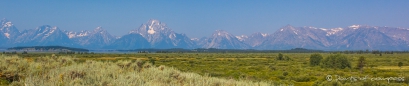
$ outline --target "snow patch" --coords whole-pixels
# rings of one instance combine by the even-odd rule
[[[70,38],[74,38],[75,36],[75,34],[69,34],[68,37]]]
[[[7,38],[11,38],[9,36],[11,35],[8,33],[4,33],[4,34]]]
[[[329,36],[337,33],[338,32],[343,30],[343,28],[333,28],[335,29],[330,29],[330,31],[325,30],[327,31],[326,37],[327,36]]]
[[[327,31],[329,29],[322,28],[318,28],[325,31]]]
[[[266,33],[265,34],[261,33],[262,36],[265,37],[269,35]]]
[[[245,35],[240,35],[242,36],[235,36],[239,41],[243,41],[249,37]],[[227,37],[227,36],[226,35],[226,37]],[[229,38],[229,37],[228,36],[228,38]]]
[[[171,34],[170,36],[169,34],[169,38],[175,38],[176,37],[175,34]]]
[[[309,28],[316,29],[317,29],[319,28],[313,27],[310,26]]]
[[[298,34],[298,33],[294,31],[293,31],[297,36]]]
[[[46,34],[45,35],[43,38],[47,38],[49,36],[53,33],[54,33],[57,28],[58,27],[54,27],[50,29],[50,31]]]
[[[349,26],[349,28],[356,29],[357,29],[362,25],[351,25],[353,26]]]
[[[79,37],[88,36],[88,32],[84,32],[86,33],[81,33],[77,35]]]
[[[190,40],[194,41],[198,41],[200,39],[196,38],[191,38]]]
[[[154,20],[152,21],[150,26],[148,26],[149,28],[148,33],[150,34],[154,34],[155,32],[155,31],[152,27],[155,22]]]
[[[154,28],[149,27],[148,33],[150,34],[154,34],[155,32],[156,31],[152,29]]]
[[[7,22],[2,26],[5,27],[9,27],[13,25],[11,22]]]

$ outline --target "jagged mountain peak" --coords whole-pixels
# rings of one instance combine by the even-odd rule
[[[9,27],[13,26],[12,22],[4,18],[1,20],[1,23],[4,28],[5,27]]]
[[[155,25],[157,25],[161,24],[161,21],[160,21],[156,19],[152,19],[148,20],[149,21],[145,24]]]
[[[285,26],[279,29],[281,32],[284,31],[288,31],[295,30],[297,28],[293,26],[292,26],[288,24],[288,25]]]
[[[92,33],[100,33],[103,34],[108,32],[100,26],[99,26],[93,30],[94,32]]]
[[[54,26],[47,25],[43,25],[36,28],[39,29],[47,29],[56,28],[56,26],[52,27]]]
[[[147,37],[147,35],[159,34],[164,33],[168,33],[173,32],[172,30],[168,28],[166,24],[161,22],[161,21],[154,19],[150,19],[149,21],[143,24],[138,28],[129,32],[129,34],[134,33],[138,33],[142,35],[143,37]]]
[[[99,26],[95,28],[94,31],[95,32],[105,31],[104,30],[101,26]]]
[[[232,35],[226,31],[222,30],[216,30],[213,34],[213,36],[227,36]]]
[[[103,27],[99,26],[91,30],[84,30],[76,32],[72,31],[61,31],[58,27],[47,25],[40,26],[36,28],[27,30],[21,32],[7,19],[3,18],[1,21],[0,32],[0,47],[9,46],[24,46],[47,45],[54,45],[75,46],[92,49],[100,49],[104,48],[115,49],[129,49],[152,48],[160,48],[164,49],[169,48],[212,48],[235,49],[281,49],[304,48],[314,49],[335,50],[351,50],[368,49],[391,50],[405,50],[409,49],[409,29],[405,28],[380,26],[356,25],[346,26],[342,28],[319,28],[310,26],[296,27],[289,25],[284,26],[278,29],[273,34],[261,33],[254,33],[250,35],[240,35],[236,36],[223,30],[215,30],[210,36],[198,39],[199,38],[190,38],[182,33],[177,33],[168,28],[165,23],[155,19],[151,19],[126,35],[121,37],[111,36]]]
[[[9,20],[5,18],[4,17],[1,21],[2,25],[3,24],[7,22],[9,22]]]
[[[222,30],[216,30],[211,37],[203,40],[207,40],[204,42],[203,48],[213,48],[230,49],[244,49],[249,48],[249,46],[240,41],[236,36],[234,36],[226,31]]]
[[[70,39],[73,38],[83,37],[92,35],[97,34],[102,34],[111,36],[110,35],[105,29],[104,29],[100,26],[97,27],[93,30],[92,31],[84,30],[78,31],[80,32],[68,31],[64,30],[63,33],[64,31],[66,35],[67,34]]]
[[[143,24],[138,28],[130,31],[128,35],[131,34],[139,34],[151,44],[151,48],[191,48],[195,45],[194,44],[185,34],[181,34],[175,33],[172,29],[168,28],[166,24],[161,22],[161,21],[154,19],[150,19],[149,21]]]
[[[4,18],[4,19],[1,20],[1,24],[2,24],[0,27],[0,34],[3,34],[6,38],[10,39],[14,39],[15,38],[19,35],[20,35],[21,32],[14,26],[12,22]]]

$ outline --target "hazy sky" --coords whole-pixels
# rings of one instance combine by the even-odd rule
[[[77,31],[84,30],[91,30],[99,26],[101,26],[112,34],[118,36],[126,35],[130,30],[137,28],[150,19],[157,19],[167,24],[169,28],[178,33],[184,33],[191,37],[197,37],[197,38],[210,36],[214,31],[219,29],[227,31],[235,35],[248,35],[256,32],[273,33],[278,29],[289,24],[296,27],[309,26],[327,28],[346,27],[354,24],[358,24],[376,26],[385,26],[409,28],[409,0],[293,0],[295,1],[287,0],[148,0],[144,1],[140,0],[131,0],[125,1],[111,0],[109,1],[95,0],[9,0],[2,0],[0,6],[0,18],[5,18],[13,22],[19,30],[32,29],[42,25],[47,25],[56,26],[63,30]]]

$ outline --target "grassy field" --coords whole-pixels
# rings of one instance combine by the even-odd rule
[[[159,65],[165,66],[181,73],[195,74],[197,76],[218,79],[220,84],[205,84],[208,85],[241,85],[239,83],[249,83],[246,85],[259,85],[257,83],[262,83],[265,85],[284,85],[307,86],[313,86],[311,85],[322,86],[332,85],[339,86],[360,86],[364,85],[368,86],[379,85],[395,85],[397,86],[408,85],[409,71],[409,54],[384,54],[381,56],[378,54],[341,54],[347,57],[352,67],[343,69],[325,68],[318,66],[310,66],[310,55],[314,53],[283,53],[284,57],[288,57],[288,60],[277,60],[278,53],[165,53],[147,53],[107,54],[56,54],[54,55],[41,53],[41,54],[18,55],[20,59],[23,58],[29,62],[36,62],[38,58],[65,57],[70,57],[75,64],[70,66],[76,67],[87,65],[87,63],[92,62],[108,65],[114,65],[118,66],[119,63],[127,62],[134,63],[139,61],[153,63],[152,68],[158,69]],[[357,68],[358,58],[362,56],[366,58],[363,73]],[[54,73],[55,77],[60,73],[65,74],[74,70],[58,69],[62,72]],[[105,67],[101,69],[96,68],[93,70],[107,71],[120,70]],[[160,82],[163,84],[188,85],[199,85],[199,84],[187,84],[187,80],[184,84],[176,83]],[[404,78],[405,80],[401,81],[397,80],[390,80],[389,82],[384,78],[389,78],[392,77]],[[368,79],[355,80],[355,81],[347,77],[367,77]],[[136,71],[125,70],[129,72],[119,74],[125,76],[131,74]],[[325,53],[320,54],[325,58],[333,54]],[[27,78],[23,79],[18,82],[24,83],[27,82]],[[332,81],[327,80],[327,76],[333,76]],[[2,55],[2,58],[13,56],[14,55]],[[107,79],[106,83],[111,80],[122,82],[114,79]],[[397,66],[399,62],[403,63],[402,67]],[[195,83],[202,83],[200,85],[204,85],[203,82],[192,82]],[[2,65],[9,65],[11,64],[6,64],[2,63]],[[376,80],[371,80],[370,78],[378,79]],[[65,83],[64,85],[74,85]],[[141,84],[144,85],[153,85],[151,84]],[[12,67],[8,67],[4,69],[9,69]],[[26,74],[32,76],[34,74]],[[99,76],[103,78],[107,76]],[[6,82],[3,78],[2,82]],[[101,85],[101,81],[100,84],[93,84],[96,85]],[[123,82],[130,82],[126,80]],[[230,84],[234,82],[237,84]],[[48,75],[54,75],[52,74],[45,74]],[[84,80],[86,81],[93,82],[88,80]]]

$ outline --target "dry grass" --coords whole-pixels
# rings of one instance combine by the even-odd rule
[[[108,61],[106,62],[90,60],[80,63],[76,62],[72,57],[66,56],[55,57],[57,56],[32,58],[26,59],[15,56],[2,56],[0,58],[0,80],[5,80],[9,83],[0,83],[0,85],[35,86],[76,86],[80,85],[93,86],[160,86],[270,86],[270,83],[262,82],[256,82],[244,80],[223,79],[201,75],[194,73],[185,73],[170,67],[162,66],[156,67],[149,63],[138,60],[134,61],[128,60],[120,60],[116,62],[112,62]]]

